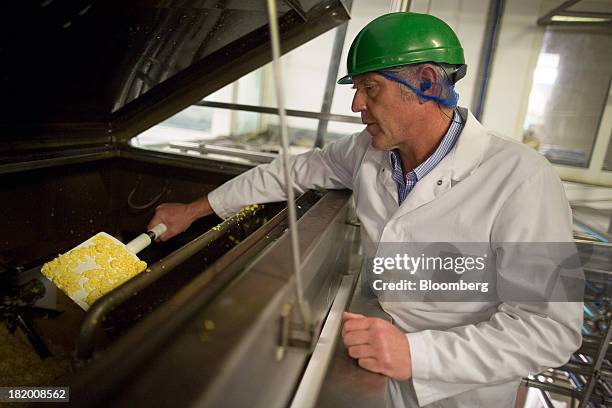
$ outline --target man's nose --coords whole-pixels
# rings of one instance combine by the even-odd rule
[[[356,112],[361,112],[366,110],[365,98],[363,97],[362,92],[358,92],[360,91],[356,89],[353,99],[351,108],[353,112],[358,113]]]

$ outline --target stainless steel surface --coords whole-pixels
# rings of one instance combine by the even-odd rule
[[[4,155],[26,150],[47,151],[56,149],[58,145],[77,147],[101,146],[110,142],[110,149],[200,100],[207,95],[268,62],[270,55],[265,5],[260,1],[227,2],[215,3],[190,0],[179,2],[135,2],[93,0],[85,10],[81,1],[70,0],[62,2],[12,2],[3,6],[3,15],[12,16],[1,28],[0,57],[7,62],[0,67],[0,81],[3,91],[0,113],[1,144],[0,151]],[[283,52],[287,52],[348,19],[348,13],[340,0],[303,0],[279,3],[277,17]],[[36,26],[36,30],[23,30],[23,21]],[[40,61],[50,62],[41,67]]]
[[[190,151],[205,155],[210,154],[221,155],[226,156],[243,158],[256,164],[268,163],[274,160],[277,156],[277,154],[264,152],[253,151],[209,144],[193,142],[171,142],[169,145],[170,148],[178,149],[183,152],[188,152]]]
[[[239,263],[248,258],[249,264],[232,284],[221,287],[214,296],[204,293],[209,286],[205,276],[199,277],[170,300],[166,306],[157,310],[107,350],[103,358],[95,361],[79,377],[71,390],[74,406],[129,406],[148,401],[157,405],[190,406],[244,406],[283,407],[289,402],[305,364],[309,350],[289,348],[283,360],[276,360],[281,306],[296,301],[293,289],[289,236],[285,233],[279,240],[257,255],[249,254],[234,259]],[[304,256],[305,294],[311,302],[316,320],[321,322],[332,302],[329,296],[338,287],[342,273],[347,271],[350,246],[343,247],[340,252],[329,244],[354,235],[356,228],[345,223],[349,192],[329,192],[298,221],[301,252]],[[299,317],[295,315],[291,325],[299,325]],[[112,370],[113,376],[106,375]]]
[[[95,349],[96,331],[101,330],[101,326],[110,312],[168,273],[172,273],[176,267],[206,249],[215,241],[237,227],[245,218],[245,214],[237,214],[213,229],[206,232],[151,266],[145,273],[141,273],[96,301],[88,311],[81,324],[81,328],[76,351],[77,360],[87,361],[91,358]],[[254,245],[256,239],[264,240],[265,235],[269,233],[282,221],[282,217],[276,217],[273,222],[268,223],[255,235],[249,239],[250,245]],[[238,256],[245,252],[249,249],[249,245],[243,244],[234,252],[234,256]],[[212,279],[214,274],[211,270],[208,274],[208,279]]]
[[[189,202],[252,166],[245,164],[133,149],[127,142],[130,138],[270,60],[269,38],[263,1],[221,2],[148,2],[94,1],[86,9],[76,0],[61,2],[7,3],[2,12],[11,17],[2,27],[0,80],[5,95],[0,112],[0,175],[4,187],[0,193],[3,213],[11,215],[4,225],[8,237],[0,242],[0,278],[37,265],[103,227],[112,226],[113,235],[127,239],[150,220],[156,200]],[[206,242],[214,245],[218,241],[202,238],[219,219],[206,217],[172,240],[146,248],[151,274],[114,292],[85,318],[79,356],[92,359],[71,377],[74,406],[196,405],[287,406],[301,375],[310,350],[287,345],[284,359],[277,360],[281,308],[296,303],[285,214],[236,245],[215,249],[224,254],[209,265],[206,258],[211,248],[199,252]],[[299,226],[305,300],[312,304],[313,332],[316,336],[345,270],[351,246],[338,249],[336,243],[355,239],[357,228],[344,223],[349,192],[332,192],[307,211]],[[280,2],[272,20],[278,23],[281,50],[285,53],[348,19],[344,3],[338,0],[292,0]],[[78,311],[65,326],[48,322],[49,331],[76,338],[83,315]],[[297,338],[300,316],[290,312],[287,319],[288,332]],[[22,30],[25,20],[37,30]]]
[[[81,149],[77,152],[71,151],[66,154],[59,154],[55,151],[54,154],[44,155],[43,158],[34,156],[21,156],[19,161],[11,163],[7,161],[4,164],[0,158],[0,174],[16,173],[24,171],[81,163],[113,158],[119,156],[119,152],[108,150],[105,148],[94,148],[85,150]]]
[[[333,356],[335,346],[339,336],[342,322],[342,313],[345,309],[353,291],[354,287],[355,275],[348,275],[343,277],[342,281],[336,295],[325,323],[321,331],[321,335],[314,350],[296,393],[291,403],[291,408],[309,408],[315,406],[316,399],[312,397],[318,395],[323,381]]]
[[[230,174],[209,172],[193,162],[177,167],[153,158],[152,163],[135,159],[135,154],[130,159],[116,157],[24,170],[0,175],[0,209],[6,214],[0,248],[0,293],[15,278],[27,277],[22,271],[39,271],[41,264],[81,242],[87,237],[104,230],[126,242],[146,226],[154,208],[132,211],[127,199],[140,179],[141,183],[134,195],[134,202],[144,203],[159,193],[159,188],[167,181],[169,188],[164,195],[166,201],[189,201],[203,194],[230,178]],[[80,326],[84,313],[65,296],[60,293],[56,294],[54,285],[46,285],[45,307],[56,308],[63,312],[57,317],[34,321],[39,333],[56,358],[62,358],[62,381],[67,383],[74,373],[69,372],[69,360],[74,354]],[[150,265],[219,223],[215,216],[194,223],[189,231],[170,242],[158,243],[147,249],[141,258]],[[178,290],[174,284],[155,288],[154,296],[146,297],[146,290],[139,294],[145,296],[146,309],[153,309]],[[104,330],[100,335],[98,355],[122,333],[115,330],[117,320],[114,315],[103,324]],[[195,264],[174,274],[173,283],[189,281],[192,275],[201,272]],[[4,361],[19,379],[19,368],[28,357],[26,352]],[[121,316],[122,322],[137,322],[145,308]],[[51,385],[48,381],[40,380],[39,385]]]
[[[193,157],[192,155],[185,155],[132,148],[128,146],[116,149],[106,146],[83,149],[54,150],[41,153],[19,155],[19,159],[11,160],[7,157],[0,158],[0,174],[17,173],[38,169],[58,167],[75,164],[101,161],[116,158],[123,158],[164,165],[169,165],[198,170],[207,170],[235,175],[251,168],[254,164],[243,164],[224,161],[218,159]],[[218,150],[223,151],[223,147],[215,147],[210,150]],[[267,153],[260,153],[262,161],[266,157]],[[259,156],[258,152],[254,152],[255,156]]]
[[[179,154],[131,148],[129,147],[119,150],[118,157],[161,166],[163,165],[194,170],[199,172],[206,171],[233,176],[237,175],[253,167],[252,165],[238,163],[212,159],[208,158],[193,157],[193,155]]]
[[[338,341],[335,347],[335,353],[316,401],[316,407],[323,408],[351,407],[358,408],[383,407],[388,406],[387,391],[388,378],[384,376],[370,372],[359,367],[354,359],[349,356],[342,341]],[[356,286],[348,311],[385,319],[391,321],[390,317],[381,309],[377,299],[370,294],[362,291],[363,287],[360,278]],[[359,273],[359,269],[357,265],[352,273]]]
[[[352,116],[335,114],[294,110],[289,109],[285,111],[288,116],[302,117],[316,119],[351,123],[362,124],[361,118]],[[274,114],[278,114],[278,109],[276,108],[250,105],[228,103],[208,101],[202,101],[193,105],[238,110],[262,113]]]

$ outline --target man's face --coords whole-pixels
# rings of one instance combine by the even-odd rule
[[[366,73],[353,78],[355,93],[352,104],[352,112],[359,112],[363,123],[367,125],[367,130],[372,136],[371,144],[375,148],[381,150],[391,150],[406,142],[410,134],[411,115],[406,115],[419,105],[416,98],[407,98],[403,96],[398,84],[388,80],[375,73]]]

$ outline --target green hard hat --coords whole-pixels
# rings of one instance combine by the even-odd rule
[[[338,80],[338,84],[351,84],[353,76],[373,71],[405,65],[427,62],[443,63],[453,65],[465,65],[463,49],[454,31],[442,20],[431,15],[408,12],[397,12],[381,16],[370,22],[358,33],[349,50],[347,61],[347,75]]]

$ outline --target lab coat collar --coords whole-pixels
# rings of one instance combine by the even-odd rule
[[[451,177],[453,181],[460,181],[473,173],[481,163],[488,141],[486,130],[468,109],[459,107],[458,110],[462,117],[467,120],[457,142],[454,149],[449,153],[452,158],[452,164]]]
[[[488,140],[485,129],[466,108],[458,108],[461,115],[467,121],[454,147],[444,159],[421,180],[414,187],[392,218],[396,218],[406,214],[430,202],[448,190],[455,184],[473,173],[481,163]]]

